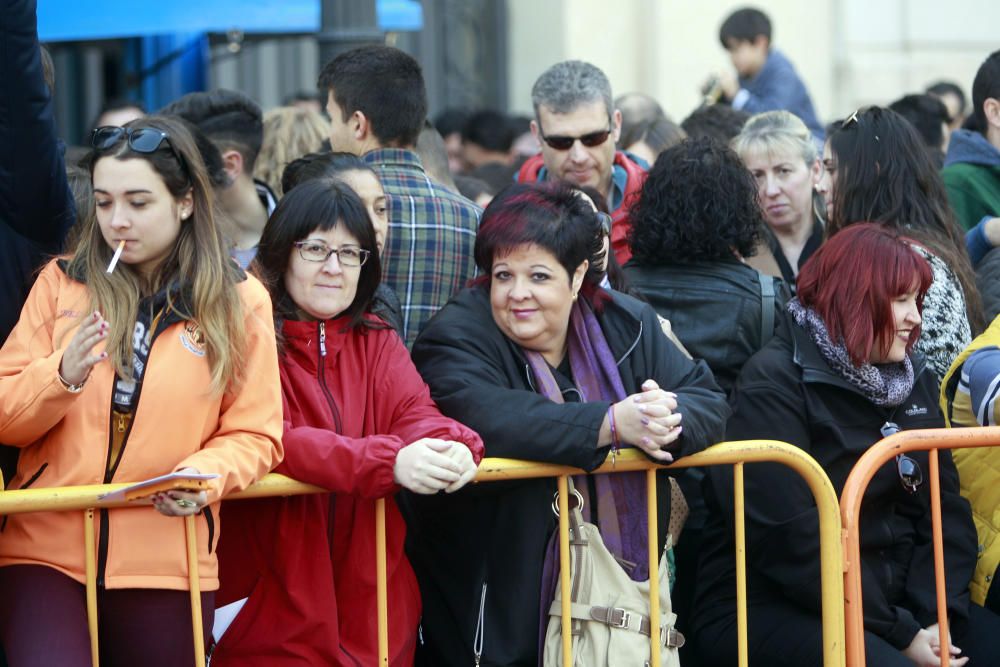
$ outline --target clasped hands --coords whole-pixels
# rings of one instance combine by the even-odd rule
[[[477,470],[477,466],[468,447],[463,443],[432,438],[422,438],[402,448],[397,455],[393,470],[395,483],[418,494],[434,494],[442,490],[449,494],[456,491],[474,478]]]
[[[940,649],[939,625],[936,623],[924,629],[919,630],[910,644],[902,653],[920,667],[937,667],[940,663]],[[969,660],[968,656],[960,657],[961,649],[953,645],[949,633],[948,640],[949,644],[950,666],[955,667],[963,667]]]
[[[620,443],[632,445],[641,449],[651,457],[663,463],[673,462],[673,455],[664,449],[679,438],[682,432],[682,415],[677,412],[677,394],[663,390],[651,379],[644,382],[641,387],[642,391],[631,395],[611,407],[614,413],[615,430]],[[604,423],[610,427],[607,416]]]

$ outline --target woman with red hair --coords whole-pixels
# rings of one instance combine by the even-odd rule
[[[774,439],[797,445],[820,463],[839,494],[855,462],[874,443],[898,430],[942,427],[943,419],[937,405],[938,382],[922,357],[912,351],[920,335],[922,302],[933,277],[927,261],[914,249],[915,242],[880,224],[863,223],[849,226],[827,241],[804,266],[798,278],[798,297],[788,303],[788,325],[746,363],[730,398],[734,413],[727,425],[727,439]],[[869,486],[862,516],[861,547],[865,641],[868,664],[881,666],[939,665],[928,487],[923,478],[929,468],[926,453],[900,454],[876,473]],[[818,517],[812,495],[803,479],[783,465],[751,465],[745,471],[750,663],[794,666],[823,664]],[[736,664],[736,624],[732,470],[713,467],[705,495],[709,513],[699,574],[694,642],[705,664]],[[968,586],[976,560],[977,541],[968,503],[959,494],[958,475],[948,450],[940,452],[941,486],[948,611],[951,620],[952,666],[990,664],[1000,652],[1000,619],[969,602]]]

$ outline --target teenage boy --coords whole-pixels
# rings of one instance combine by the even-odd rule
[[[824,130],[816,115],[809,93],[793,66],[786,56],[772,46],[772,25],[766,14],[754,8],[743,8],[732,13],[722,24],[719,34],[720,43],[728,51],[737,74],[725,72],[718,75],[720,87],[733,108],[753,114],[771,110],[787,110],[800,118],[820,143],[824,137]]]
[[[952,134],[942,173],[949,200],[958,221],[964,228],[971,229],[984,218],[1000,216],[1000,49],[991,54],[981,65],[974,80],[972,92],[973,112],[965,126]]]

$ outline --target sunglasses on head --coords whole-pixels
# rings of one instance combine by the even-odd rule
[[[912,494],[916,492],[923,482],[922,470],[916,460],[905,454],[901,453],[896,455],[895,459],[898,476],[902,485],[906,491]],[[896,424],[892,422],[887,422],[879,429],[884,439],[900,431],[900,427]]]
[[[549,136],[540,132],[542,140],[550,147],[556,150],[563,151],[570,150],[578,139],[585,147],[596,147],[605,143],[612,132],[612,128],[610,126],[608,129],[589,133],[581,136]]]
[[[92,147],[98,151],[106,151],[118,144],[124,138],[127,142],[129,148],[138,153],[149,154],[155,153],[165,141],[168,148],[185,170],[187,166],[183,158],[174,147],[167,132],[151,127],[131,128],[133,127],[103,126],[93,130],[91,141]]]
[[[601,231],[604,235],[609,235],[611,231],[612,221],[612,216],[602,211],[597,211],[596,214],[600,225]]]

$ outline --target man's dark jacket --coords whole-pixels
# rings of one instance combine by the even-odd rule
[[[60,252],[67,231],[74,221],[75,210],[66,177],[62,143],[57,139],[50,93],[44,80],[38,41],[34,0],[0,0],[0,344],[12,330],[38,270],[49,256]]]

